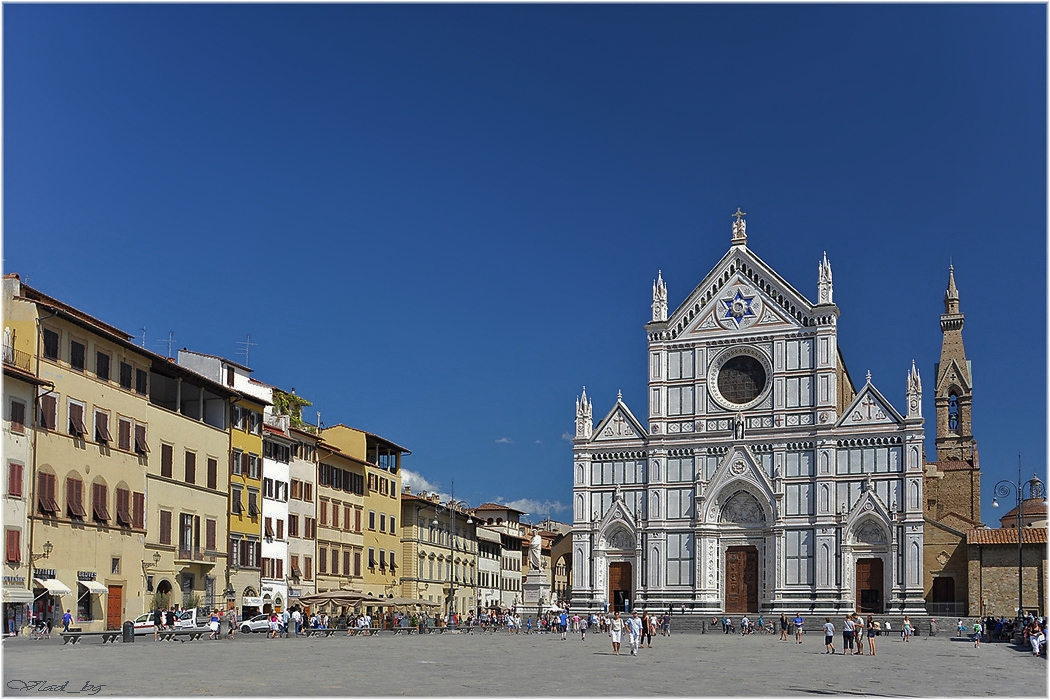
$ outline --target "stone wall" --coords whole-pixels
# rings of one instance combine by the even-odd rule
[[[1011,619],[1016,613],[1018,594],[1018,552],[1016,544],[972,545],[968,546],[969,554],[969,596],[971,616],[983,615],[1004,616]],[[1045,614],[1048,608],[1046,579],[1047,567],[1047,554],[1045,544],[1024,544],[1022,562],[1024,604],[1026,611],[1037,607],[1040,614]]]

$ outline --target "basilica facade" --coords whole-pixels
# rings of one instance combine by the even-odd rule
[[[905,410],[896,410],[868,377],[858,386],[848,373],[837,342],[838,307],[834,304],[832,270],[826,256],[818,264],[817,303],[811,302],[748,248],[744,215],[738,210],[728,253],[671,314],[662,274],[653,285],[653,315],[648,325],[648,410],[641,421],[620,396],[596,426],[586,388],[577,400],[573,466],[572,605],[576,610],[677,609],[681,606],[698,613],[829,613],[855,611],[885,614],[923,614],[923,425],[920,378],[914,364],[900,373],[907,387]]]

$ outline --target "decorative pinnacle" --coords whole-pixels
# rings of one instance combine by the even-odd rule
[[[731,216],[736,218],[732,225],[732,245],[746,245],[746,221],[742,218],[747,215],[738,207],[737,212]]]
[[[618,400],[622,400],[622,393],[620,389],[618,389]]]
[[[869,385],[871,382],[871,373],[869,369],[866,374],[866,380]]]

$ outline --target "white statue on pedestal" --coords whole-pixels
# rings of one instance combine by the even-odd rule
[[[533,536],[530,541],[529,550],[529,556],[530,572],[534,571],[538,572],[543,570],[541,554],[542,546],[542,539],[537,531],[533,530]]]

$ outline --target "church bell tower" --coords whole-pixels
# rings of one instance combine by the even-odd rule
[[[977,456],[973,437],[971,420],[972,398],[971,367],[965,353],[962,335],[964,316],[960,311],[959,296],[954,277],[954,268],[950,265],[948,287],[945,297],[945,313],[939,318],[943,336],[940,360],[935,369],[936,382],[935,399],[937,430],[935,443],[938,461],[953,460],[967,462],[976,468]]]

